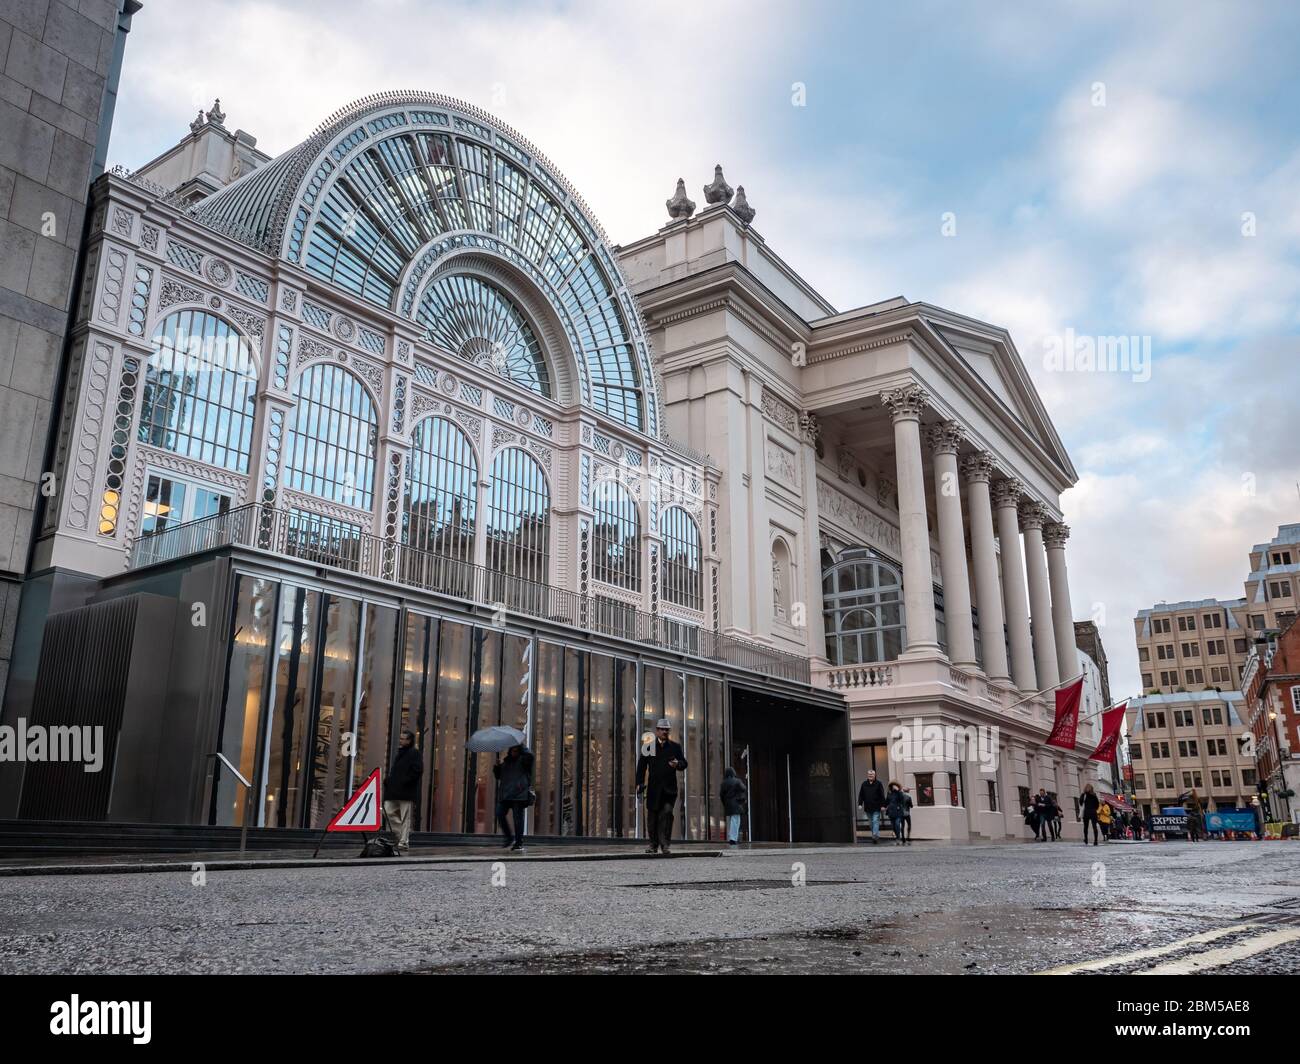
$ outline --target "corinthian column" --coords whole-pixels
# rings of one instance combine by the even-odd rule
[[[920,415],[929,397],[917,384],[881,393],[882,403],[891,411],[895,437],[897,486],[903,566],[904,604],[906,615],[907,655],[937,654],[939,650],[935,617],[930,549],[920,437]]]
[[[928,440],[933,452],[936,490],[936,504],[943,583],[948,654],[951,662],[959,667],[976,668],[978,664],[975,653],[962,507],[956,453],[963,436],[956,422],[943,422],[930,428]]]
[[[1028,604],[1017,512],[1022,486],[1018,480],[1004,479],[994,483],[992,498],[996,512],[998,532],[1001,550],[1004,606],[1011,653],[1011,667],[1013,682],[1022,693],[1029,694],[1039,690],[1034,666]]]
[[[986,451],[964,457],[960,470],[966,479],[975,588],[984,670],[991,681],[1009,681],[1002,595],[999,579],[989,487],[993,466],[992,456]]]
[[[1046,552],[1051,595],[1052,614],[1060,677],[1063,682],[1077,677],[1079,670],[1067,569],[1065,558],[1065,545],[1071,531],[1067,525],[1055,522],[1047,522],[1044,527],[1043,534]]]
[[[1021,508],[1020,515],[1024,539],[1025,562],[1032,616],[1032,637],[1037,677],[1040,688],[1055,687],[1060,679],[1042,529],[1048,516],[1045,509],[1040,503],[1028,502]]]

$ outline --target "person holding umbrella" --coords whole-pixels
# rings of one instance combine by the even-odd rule
[[[533,803],[532,778],[534,755],[525,745],[526,737],[522,731],[508,726],[493,726],[477,730],[466,742],[466,749],[471,752],[506,752],[505,758],[493,764],[493,774],[497,781],[496,818],[504,837],[504,845],[512,851],[522,851],[523,845],[525,811]],[[508,817],[513,812],[513,833]]]
[[[664,718],[657,721],[653,746],[643,750],[636,767],[637,796],[645,795],[650,844],[646,852],[670,854],[670,843],[678,785],[677,774],[688,767],[681,745],[670,738],[671,720]]]

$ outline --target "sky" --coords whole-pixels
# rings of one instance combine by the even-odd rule
[[[902,294],[1007,327],[1080,476],[1060,501],[1072,533],[1067,553],[1075,617],[1099,622],[1116,698],[1139,692],[1132,616],[1159,601],[1242,596],[1249,548],[1300,517],[1300,454],[1296,430],[1300,375],[1300,6],[1287,0],[1147,2],[782,2],[430,2],[426,0],[146,0],[129,36],[109,161],[136,168],[178,141],[197,110],[219,95],[228,127],[247,129],[272,156],[296,144],[336,108],[379,90],[420,89],[459,98],[493,113],[537,145],[582,193],[614,243],[628,243],[660,228],[678,176],[698,203],[718,161],[758,212],[753,228],[840,311]],[[1125,337],[1130,357],[1103,371],[1058,356],[1064,343],[1113,343]]]

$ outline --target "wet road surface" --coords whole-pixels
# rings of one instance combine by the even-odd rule
[[[514,861],[239,871],[0,878],[0,972],[420,972],[443,974],[474,972],[924,973],[995,974],[1065,969],[1068,974],[1111,974],[1156,970],[1270,973],[1300,973],[1300,844],[1285,842],[1115,844],[1093,847],[1065,843],[1036,845],[799,848],[729,852],[717,858],[549,862]]]

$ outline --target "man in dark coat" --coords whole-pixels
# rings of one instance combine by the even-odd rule
[[[870,821],[873,844],[878,844],[881,815],[886,803],[886,797],[883,785],[873,769],[868,771],[867,777],[861,785],[858,796],[858,804],[866,813]]]
[[[728,845],[738,845],[741,819],[747,808],[747,789],[745,783],[737,775],[734,768],[726,767],[719,795],[727,821]]]
[[[636,768],[637,795],[645,794],[650,844],[646,852],[669,854],[674,812],[678,791],[677,773],[684,771],[688,765],[681,746],[670,738],[671,722],[665,718],[657,721],[653,746],[644,747]]]
[[[395,847],[398,854],[408,852],[413,808],[419,796],[419,785],[423,770],[422,755],[415,745],[413,733],[404,729],[400,735],[398,751],[383,787],[384,800],[383,806],[390,828],[397,836]]]
[[[518,745],[509,749],[504,760],[496,762],[493,766],[493,773],[497,780],[497,821],[504,834],[504,845],[513,851],[521,851],[523,847],[524,824],[525,812],[532,801],[532,777],[534,754],[524,746]],[[513,812],[514,830],[512,834],[507,814]]]

